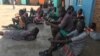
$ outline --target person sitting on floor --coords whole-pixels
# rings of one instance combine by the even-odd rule
[[[99,41],[100,39],[100,32],[96,32],[96,24],[94,23],[92,23],[89,29],[90,29],[91,32],[89,34],[92,39]]]
[[[88,34],[87,33],[82,31],[82,32],[78,34],[78,33],[75,29],[75,31],[70,32],[72,33],[67,34],[67,39],[63,40],[55,40],[57,41],[53,40],[51,42],[56,43],[60,43],[64,44],[62,43],[66,44],[62,46],[64,47],[61,47],[60,52],[61,56],[65,55],[66,56],[76,56],[80,55],[81,51],[82,53],[83,48],[85,45],[85,39],[84,39]],[[69,35],[69,39],[68,37]]]
[[[86,41],[85,39],[87,36],[91,35],[92,32],[94,32],[96,28],[96,26],[95,23],[93,23],[89,26],[89,28],[84,29],[84,31],[81,33],[77,35],[76,35],[77,34],[77,31],[73,31],[71,33],[67,34],[67,38],[69,36],[69,39],[66,39],[66,40],[57,40],[55,41],[55,40],[52,40],[52,42],[55,42],[55,43],[67,43],[62,47],[58,51],[60,52],[58,54],[62,56],[78,56],[81,55],[82,50],[84,49]],[[99,37],[99,34],[97,34],[98,36],[93,37],[93,39],[95,38],[95,40],[100,40],[100,38],[98,38]],[[93,33],[95,35],[96,33],[95,34]],[[76,35],[76,36],[75,36]],[[93,35],[92,36],[93,36]],[[91,36],[90,36],[91,37]],[[96,39],[97,38],[97,39]]]
[[[79,36],[80,38],[79,38],[80,40],[79,41],[75,41],[72,44],[68,44],[73,46],[75,43],[77,43],[77,46],[75,46],[74,48],[77,48],[77,52],[76,49],[74,51],[76,51],[76,53],[74,53],[75,54],[75,56],[77,56],[79,53],[81,49],[83,47],[83,45],[81,45],[82,43],[80,42],[85,41],[83,39],[80,39],[82,37],[83,38],[86,37],[86,33],[83,33],[84,30],[84,27],[85,27],[84,19],[83,21],[84,17],[82,16],[82,17],[78,17],[79,20],[78,19],[77,26],[75,30],[67,34],[66,32],[64,35],[63,34],[61,34],[62,36],[61,38],[63,38],[63,39],[53,39],[53,40],[51,40],[51,45],[53,45],[53,47],[52,48],[55,48],[53,50],[51,50],[51,52],[58,49],[59,48],[65,45],[66,43],[64,43],[65,41],[68,40],[68,42],[67,43],[70,42],[70,39],[74,39],[74,36],[77,39],[78,37],[77,36]],[[50,53],[50,50],[47,50],[41,53],[40,53],[40,55],[48,55],[48,52]],[[63,42],[62,44],[61,42]],[[77,47],[79,47],[78,49]],[[83,42],[84,43],[84,42]],[[55,45],[56,45],[56,46]],[[55,47],[54,46],[55,46]],[[78,51],[79,51],[79,52]],[[52,53],[51,54],[52,54]]]
[[[57,36],[52,39],[55,40],[64,40],[63,36],[62,35],[62,31],[66,31],[68,33],[72,31],[73,23],[73,16],[72,18],[73,9],[70,9],[68,12],[68,14],[67,12],[63,19],[59,25],[57,25],[47,22],[47,23],[53,27],[60,29],[59,30],[59,32],[55,35]],[[48,56],[51,55],[52,55],[52,51],[56,48],[54,47],[57,47],[58,44],[56,43],[52,43],[51,41],[51,45],[46,54],[43,54]],[[46,51],[42,52],[45,53],[45,52]],[[41,56],[41,51],[40,54]],[[63,45],[63,44],[62,43],[62,45]]]
[[[60,18],[56,21],[59,22],[59,24],[55,24],[49,21],[53,25],[51,25],[51,28],[54,28],[50,30],[56,29],[52,33],[53,34],[53,37],[56,37],[56,34],[59,32],[59,29],[58,29],[59,27],[54,27],[58,25],[62,25],[60,26],[60,33],[63,30],[63,28],[66,28],[66,30],[64,30],[69,32],[72,31],[72,28],[73,28],[73,11],[74,11],[74,8],[72,6],[69,6],[69,12],[66,12],[66,14],[65,13],[60,14],[63,16],[60,16]],[[68,18],[71,18],[71,19],[68,19]],[[70,14],[70,12],[72,13]],[[67,22],[69,22],[68,24]],[[68,21],[68,20],[70,20]],[[56,25],[54,26],[54,25]],[[65,11],[64,11],[65,12]],[[70,17],[69,17],[70,16]],[[69,21],[70,21],[70,22]],[[47,23],[48,24],[48,23]],[[56,31],[55,31],[56,30]],[[57,32],[56,32],[57,31]]]
[[[29,22],[32,23],[33,23],[33,22],[36,12],[32,7],[30,10]]]
[[[16,13],[14,18],[12,18],[12,21],[14,25],[18,24],[19,20],[18,22],[19,18],[19,14],[17,13]]]
[[[41,4],[36,13],[36,15],[34,19],[33,22],[37,24],[42,24],[43,22],[43,9],[42,11],[43,8]]]
[[[18,25],[19,19],[19,17],[23,15],[24,13],[25,12],[21,9],[20,8],[19,13],[16,13],[14,18],[12,18],[12,21],[14,25]]]
[[[56,7],[54,7],[49,14],[49,18],[51,18],[47,20],[51,20],[50,19],[53,21],[57,21],[59,17],[56,15]]]
[[[50,21],[52,23],[57,25],[60,24],[63,19],[64,15],[65,17],[65,11],[66,13],[65,8],[61,8],[59,11],[60,15],[58,20]],[[51,28],[52,36],[55,37],[58,31],[56,28],[51,26]]]
[[[39,31],[39,29],[37,27],[31,30],[32,31],[26,30],[10,30],[3,32],[4,31],[0,31],[0,35],[1,35],[6,38],[16,40],[25,40],[29,41],[34,40],[37,38],[37,35]]]
[[[27,16],[24,10],[22,8],[20,11],[19,9],[19,14],[14,15],[16,16],[16,17],[12,19],[13,24],[11,24],[7,26],[1,26],[5,28],[13,27],[17,29],[27,29]]]

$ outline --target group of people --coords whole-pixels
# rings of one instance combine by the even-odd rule
[[[40,52],[39,53],[40,56],[52,56],[52,52],[56,50],[59,50],[60,54],[59,52],[59,55],[64,56],[76,56],[80,55],[81,51],[82,53],[83,48],[85,45],[85,37],[88,37],[86,36],[93,34],[91,35],[95,34],[95,36],[97,35],[93,32],[95,32],[96,28],[96,24],[94,23],[92,23],[89,27],[85,27],[85,17],[83,13],[83,10],[81,9],[78,10],[78,12],[75,11],[73,6],[69,6],[67,10],[66,11],[64,7],[59,8],[59,16],[56,15],[56,8],[52,6],[54,5],[49,5],[48,9],[47,7],[44,7],[43,9],[42,5],[36,10],[38,11],[36,11],[31,8],[30,12],[30,16],[28,16],[28,14],[25,8],[20,10],[19,9],[19,14],[16,14],[15,18],[12,19],[13,23],[13,27],[16,27],[21,29],[25,29],[27,28],[27,24],[31,22],[32,23],[36,23],[36,24],[40,23],[39,24],[44,22],[44,20],[46,24],[51,26],[51,30],[53,38],[47,39],[49,40],[51,44],[50,48],[44,51]],[[31,30],[32,31],[24,30],[18,30],[20,31],[16,30],[16,31],[14,30],[3,32],[0,31],[0,35],[6,36],[10,35],[10,38],[15,39],[17,38],[18,41],[19,39],[26,40],[32,40],[36,39],[36,37],[39,31],[39,30],[37,27]],[[96,40],[100,39],[100,38],[96,39],[98,38],[94,37],[92,37]],[[15,37],[18,36],[20,37]]]
[[[7,28],[7,29],[11,27],[16,28],[12,30],[8,30],[4,32],[2,31],[0,31],[0,35],[1,35],[7,38],[17,40],[30,40],[28,41],[35,40],[37,36],[37,35],[39,32],[39,28],[36,27],[31,30],[28,30],[27,28],[28,26],[27,25],[31,23],[38,25],[36,24],[41,24],[45,21],[44,20],[43,18],[48,14],[48,10],[49,10],[47,7],[47,6],[40,5],[40,6],[37,10],[36,12],[33,8],[30,9],[30,13],[27,13],[29,12],[25,9],[27,8],[20,9],[18,13],[14,15],[16,16],[13,18],[12,19],[13,24],[11,24],[7,26],[2,26],[3,28]],[[52,7],[51,5],[51,7],[50,10]]]
[[[51,20],[53,19],[46,19],[46,24],[51,26],[51,29],[53,38],[47,39],[50,41],[51,45],[47,50],[40,52],[39,53],[40,56],[52,56],[52,52],[56,50],[59,50],[59,55],[64,56],[76,56],[80,55],[80,54],[82,51],[85,45],[85,41],[86,43],[85,38],[89,35],[91,35],[91,33],[95,32],[96,28],[96,24],[94,23],[93,23],[88,27],[85,26],[85,22],[83,21],[85,21],[85,17],[83,13],[83,10],[81,9],[78,10],[78,12],[75,11],[73,6],[69,6],[67,10],[63,9],[65,8],[63,6],[59,11],[59,15],[58,19],[54,20],[56,19]],[[100,40],[100,37],[98,33],[98,37],[97,35],[96,37],[97,33],[95,33],[95,37],[92,37],[96,39],[94,40]]]

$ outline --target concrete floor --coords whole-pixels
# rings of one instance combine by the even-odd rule
[[[30,30],[35,27],[37,27],[41,30],[40,31],[38,35],[36,40],[32,41],[19,41],[8,39],[5,38],[1,36],[0,43],[0,56],[40,56],[38,55],[39,51],[42,51],[48,48],[49,48],[50,44],[50,41],[49,43],[48,38],[53,37],[51,36],[50,27],[45,25],[41,25],[35,26],[37,25],[30,24],[28,29]],[[14,29],[9,29],[12,30]]]
[[[17,41],[9,39],[5,39],[4,37],[0,36],[0,56],[40,56],[38,55],[39,51],[42,51],[48,48],[49,48],[50,44],[48,41],[48,38],[52,37],[51,36],[50,27],[45,25],[40,25],[36,27],[39,27],[40,31],[38,36],[36,40],[32,41]],[[8,25],[12,23],[11,18],[14,17],[15,13],[17,13],[19,9],[26,8],[27,8],[28,12],[31,7],[32,7],[36,10],[38,7],[39,6],[19,6],[21,5],[16,6],[16,8],[17,9],[13,10],[11,5],[0,5],[0,31],[4,31],[6,30],[1,27],[3,25]],[[31,23],[28,27],[29,30],[34,27],[36,26],[32,24]]]
[[[38,55],[39,51],[42,51],[48,48],[49,48],[50,44],[48,40],[48,38],[52,37],[51,34],[50,27],[45,25],[39,25],[36,27],[39,27],[40,31],[38,35],[38,38],[36,40],[32,41],[17,41],[9,39],[6,39],[1,36],[0,37],[0,56],[40,56]],[[7,25],[11,23],[12,23],[11,20],[11,19],[14,15],[17,11],[18,12],[19,9],[25,7],[28,9],[29,9],[33,6],[16,6],[16,9],[14,10],[12,10],[12,6],[0,5],[0,30],[4,31],[4,30],[1,26],[3,25]],[[100,56],[100,41],[95,41],[90,38],[87,38],[87,43],[86,47],[82,53],[81,56]],[[28,29],[30,29],[36,26],[37,25],[31,24],[30,24]],[[34,7],[35,9],[38,7]]]

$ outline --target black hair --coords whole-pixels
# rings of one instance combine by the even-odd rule
[[[81,15],[83,12],[82,8],[78,10],[78,14]]]
[[[74,7],[73,6],[69,6],[67,10],[67,11],[72,10],[70,11],[74,11]]]
[[[96,30],[96,23],[93,22],[89,27],[93,29],[95,32]]]
[[[22,9],[19,10],[19,15],[22,16],[24,14],[24,10]]]

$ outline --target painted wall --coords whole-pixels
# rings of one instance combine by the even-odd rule
[[[3,4],[9,4],[9,0],[3,0]]]
[[[37,5],[39,1],[37,0],[29,0],[31,5]]]
[[[21,4],[24,5],[26,5],[26,0],[21,0]]]
[[[85,16],[85,20],[86,26],[90,25],[92,23],[93,17],[94,5],[94,0],[82,0],[82,5],[81,6],[78,4],[78,0],[74,0],[73,3],[74,1],[74,7],[77,12],[81,7],[83,9],[83,12]]]
[[[70,0],[65,0],[65,7],[66,11],[67,9],[70,4],[70,2],[69,4]]]
[[[94,9],[95,7],[94,14],[94,18],[93,16],[94,19],[93,20],[96,24],[96,28],[97,32],[100,32],[100,0],[95,0],[94,3],[95,1],[95,5]]]
[[[44,4],[45,0],[39,0],[39,2],[40,4]]]
[[[60,8],[62,4],[61,5],[61,0],[53,0],[54,7],[56,7],[56,15],[59,16],[59,12],[58,14],[59,8]]]
[[[65,9],[68,10],[66,9],[70,6],[68,5],[73,5],[73,1],[75,0],[65,0]]]
[[[3,0],[0,0],[0,5],[4,4],[3,3]]]
[[[82,9],[83,7],[85,18],[86,16],[86,21],[85,21],[87,25],[90,25],[92,22],[93,18],[94,6],[93,8],[94,4],[94,0],[83,0],[83,4]]]
[[[16,0],[16,4],[19,4],[17,5],[21,4],[21,0]]]

